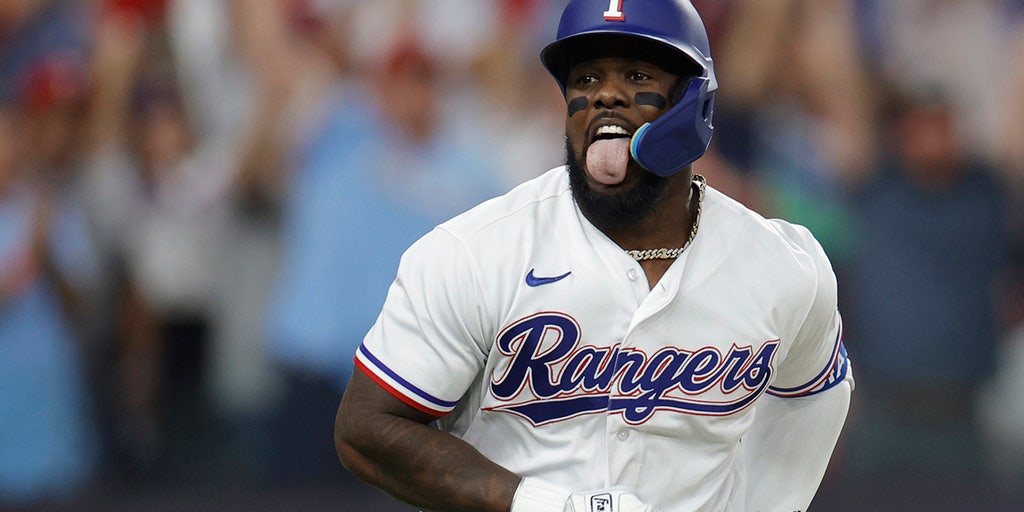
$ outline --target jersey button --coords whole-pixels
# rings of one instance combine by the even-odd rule
[[[628,430],[623,429],[618,432],[616,436],[619,441],[627,441],[630,436],[630,434]]]
[[[627,276],[629,280],[634,281],[638,280],[638,272],[634,269],[629,269],[627,272]]]

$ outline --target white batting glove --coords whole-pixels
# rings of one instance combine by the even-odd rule
[[[657,509],[641,501],[630,488],[615,486],[604,489],[574,493],[570,497],[563,512],[658,512]]]
[[[540,479],[529,477],[522,480],[514,497],[510,512],[659,512],[658,510],[642,502],[631,489],[619,486],[596,490],[574,493],[569,489]]]
[[[538,478],[528,477],[522,479],[514,496],[510,512],[564,512],[568,506],[568,501],[572,494],[572,490]]]

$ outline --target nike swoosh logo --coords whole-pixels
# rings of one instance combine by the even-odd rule
[[[562,280],[571,274],[571,271],[561,275],[552,277],[538,277],[534,275],[534,269],[531,269],[527,275],[525,281],[528,286],[535,287],[553,283]]]

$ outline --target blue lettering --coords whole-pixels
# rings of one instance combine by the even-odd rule
[[[506,354],[515,355],[502,382],[492,382],[491,389],[496,397],[507,399],[515,395],[528,378],[539,399],[556,396],[559,390],[551,377],[550,365],[566,356],[575,346],[579,337],[578,327],[571,319],[556,315],[534,316],[503,332],[497,343],[499,350]],[[554,348],[543,354],[538,354],[544,336],[550,328],[560,331],[559,342]],[[514,340],[522,339],[518,349],[513,346]]]
[[[582,415],[603,412],[619,412],[628,423],[642,423],[662,409],[694,414],[719,415],[731,414],[745,408],[760,396],[771,382],[773,360],[779,344],[778,340],[764,342],[755,354],[751,347],[734,347],[725,355],[712,345],[691,352],[675,348],[664,348],[650,356],[639,350],[585,346],[577,348],[581,340],[580,329],[572,318],[555,313],[526,318],[504,330],[496,341],[497,349],[510,360],[502,375],[496,375],[490,386],[492,396],[502,401],[516,399],[518,403],[487,408],[519,414],[537,425]],[[717,387],[725,397],[716,401],[703,397],[698,401],[687,396],[704,393]],[[518,396],[528,385],[533,396]]]

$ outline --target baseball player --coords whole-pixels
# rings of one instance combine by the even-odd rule
[[[567,163],[437,227],[406,251],[380,316],[356,354],[357,371],[338,410],[335,437],[340,460],[358,476],[424,511],[591,512],[805,511],[819,485],[846,416],[853,382],[842,340],[835,277],[823,250],[806,229],[778,220],[766,220],[719,192],[691,169],[710,141],[716,79],[704,25],[689,0],[571,0],[563,12],[556,40],[542,51],[542,61],[565,93]]]

